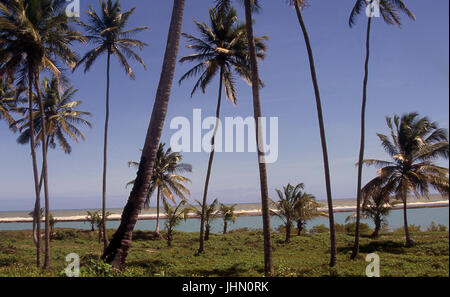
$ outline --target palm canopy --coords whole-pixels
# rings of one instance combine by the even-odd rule
[[[142,65],[146,70],[146,65],[140,56],[134,50],[137,46],[141,51],[147,44],[131,37],[149,28],[144,26],[131,29],[126,29],[127,24],[130,17],[133,13],[135,8],[122,13],[119,1],[106,0],[108,1],[101,1],[101,12],[100,16],[90,5],[87,11],[88,19],[87,24],[77,19],[77,23],[86,30],[89,42],[93,43],[96,47],[85,54],[76,67],[84,63],[84,72],[88,71],[96,59],[104,53],[115,55],[123,67],[127,75],[134,79],[136,78],[127,59],[133,59]]]
[[[77,101],[73,98],[77,91],[73,86],[61,90],[60,82],[55,76],[51,79],[45,78],[42,83],[44,111],[47,128],[48,143],[52,148],[56,148],[57,144],[63,149],[65,153],[71,154],[71,146],[68,139],[72,139],[77,142],[80,140],[86,140],[83,134],[77,125],[92,127],[91,123],[84,117],[92,115],[88,112],[76,109],[82,104],[82,101]],[[23,107],[19,109],[25,113],[25,117],[16,121],[14,124],[19,126],[21,133],[17,140],[19,144],[24,144],[30,142],[30,133],[29,108]],[[42,139],[42,122],[39,109],[37,107],[31,111],[35,114],[34,129],[37,145]]]
[[[16,88],[10,83],[9,84],[6,80],[0,79],[0,120],[5,119],[14,130],[14,119],[10,113],[18,111],[17,107],[18,103],[24,102],[20,96],[21,90]]]
[[[70,67],[74,67],[78,58],[75,52],[72,51],[70,47],[74,41],[86,41],[82,34],[72,28],[69,24],[69,19],[65,12],[66,0],[3,0],[0,9],[0,22],[2,29],[0,33],[0,75],[6,74],[11,79],[16,73],[19,84],[25,84],[26,78],[29,72],[29,67],[33,67],[32,75],[36,75],[42,70],[48,70],[58,77],[61,73],[61,62]]]
[[[212,217],[213,219],[217,211],[218,201],[218,199],[215,199],[211,204],[206,206],[205,209],[205,219],[207,223],[211,221]],[[201,216],[202,214],[202,204],[200,201],[196,200],[196,202],[199,207],[200,208],[198,208],[194,206],[190,206],[190,211],[193,211],[196,215]]]
[[[394,25],[401,27],[401,22],[399,12],[405,13],[411,19],[415,20],[415,15],[410,11],[402,0],[357,0],[351,12],[349,19],[349,26],[352,27],[356,22],[356,17],[369,5],[373,5],[377,1],[379,1],[379,10],[381,15],[383,19],[387,24]]]
[[[231,4],[232,0],[215,0],[216,7],[219,11],[222,10],[226,10],[230,8],[231,8]],[[262,1],[258,0],[250,0],[250,6],[253,12],[257,12],[259,11],[261,7],[260,2]],[[238,2],[243,3],[244,3],[245,0],[238,0]]]
[[[186,200],[186,195],[190,195],[190,190],[183,184],[192,182],[188,179],[180,174],[187,172],[192,172],[192,166],[186,163],[182,163],[183,156],[177,152],[173,152],[169,147],[166,151],[164,143],[160,143],[157,153],[157,155],[153,169],[153,173],[147,197],[144,204],[145,207],[149,207],[150,202],[150,198],[155,191],[159,188],[160,193],[162,196],[163,200],[168,199],[172,201],[175,205],[175,195],[183,200]],[[133,162],[129,162],[129,166],[138,167],[140,163],[131,161]],[[127,186],[134,184],[135,180],[128,182]]]
[[[210,27],[205,22],[201,23],[194,21],[201,36],[199,37],[184,33],[182,34],[190,43],[187,47],[197,52],[182,58],[179,62],[194,62],[197,64],[183,75],[179,81],[180,83],[186,79],[199,75],[199,77],[191,93],[192,97],[199,87],[205,93],[205,89],[209,84],[213,77],[220,73],[227,96],[235,105],[237,101],[235,72],[250,84],[251,78],[249,59],[248,44],[245,29],[245,23],[238,22],[236,10],[230,7],[223,11],[213,8],[209,10],[210,20]],[[265,55],[266,46],[264,42],[268,38],[265,36],[255,38],[257,53],[258,58],[263,59]]]
[[[223,217],[225,221],[230,221],[235,222],[236,220],[235,208],[237,205],[238,204],[229,205],[221,204],[219,210],[220,213]]]
[[[400,117],[395,115],[394,119],[387,117],[386,121],[390,131],[390,139],[387,135],[377,134],[381,141],[381,144],[392,160],[388,161],[372,159],[364,160],[364,164],[379,166],[378,176],[369,182],[366,186],[365,193],[370,193],[381,186],[404,201],[406,201],[408,195],[411,191],[416,197],[423,196],[429,197],[429,188],[430,186],[439,192],[443,195],[448,195],[449,191],[449,169],[436,165],[433,161],[441,157],[448,160],[449,152],[449,144],[446,130],[438,127],[437,123],[429,121],[426,117],[420,118],[417,113],[409,113]]]

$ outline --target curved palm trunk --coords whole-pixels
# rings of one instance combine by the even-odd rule
[[[367,96],[368,74],[369,69],[370,47],[370,34],[372,17],[368,17],[368,21],[366,41],[366,52],[365,69],[365,73],[363,85],[363,94],[361,114],[361,135],[360,150],[358,164],[358,179],[357,183],[356,216],[356,222],[355,239],[353,251],[351,255],[351,259],[355,259],[359,253],[360,222],[361,200],[362,176],[362,171],[364,155],[365,139],[365,117]]]
[[[308,53],[311,75],[315,94],[318,117],[322,147],[326,188],[327,194],[328,212],[330,232],[330,243],[331,249],[330,262],[330,266],[333,267],[337,264],[337,252],[335,232],[334,216],[332,196],[331,187],[331,183],[327,147],[323,116],[320,94],[312,49],[309,37],[301,12],[301,10],[297,1],[294,1],[297,15],[304,37]],[[301,231],[299,228],[299,236]]]
[[[33,95],[32,91],[33,87],[33,70],[30,64],[28,70],[28,75],[29,83],[28,88],[30,119],[30,147],[32,158],[33,168],[33,172],[35,187],[35,206],[33,216],[33,236],[35,241],[36,249],[36,263],[37,267],[41,267],[41,230],[40,207],[40,199],[39,180],[38,173],[36,152],[35,148],[34,129],[33,103]]]
[[[102,226],[103,236],[104,250],[106,250],[108,243],[107,235],[106,230],[106,192],[107,170],[107,153],[108,137],[109,115],[109,109],[110,77],[110,60],[111,52],[112,51],[108,50],[107,63],[107,78],[106,101],[106,112],[105,116],[104,139],[104,143],[103,166],[103,170],[102,193]]]
[[[415,244],[415,242],[411,239],[409,231],[408,223],[407,218],[407,195],[404,193],[402,193],[403,207],[404,224],[405,238],[406,244],[408,247],[416,245]]]
[[[264,238],[264,270],[266,276],[273,276],[274,272],[273,263],[270,224],[269,202],[268,191],[268,185],[266,168],[264,152],[262,140],[262,132],[259,125],[259,120],[261,117],[261,111],[259,91],[259,78],[257,61],[252,22],[252,16],[250,0],[245,0],[246,29],[247,33],[247,39],[249,43],[250,65],[251,66],[253,101],[255,123],[256,131],[256,142],[258,150],[258,159],[260,180],[260,184],[262,207],[263,228]]]
[[[160,238],[161,238],[160,231],[160,225],[159,221],[160,215],[160,189],[158,186],[157,191],[157,217],[156,222],[155,237]]]
[[[198,253],[202,253],[204,250],[204,234],[205,216],[207,197],[208,190],[211,172],[215,149],[214,144],[215,146],[215,138],[217,133],[219,122],[221,103],[222,92],[223,84],[223,67],[221,67],[220,73],[219,92],[216,113],[216,122],[211,141],[211,150],[210,154],[205,182],[202,203],[202,211],[200,220],[200,242],[199,246]]]
[[[184,9],[186,0],[174,0],[173,10],[161,75],[150,121],[135,183],[127,203],[123,211],[120,225],[101,258],[112,264],[117,268],[123,268],[131,243],[133,230],[137,220],[140,209],[141,210],[148,192],[161,135],[166,115],[177,59]]]
[[[47,157],[47,127],[46,123],[44,106],[40,86],[40,74],[38,69],[35,75],[35,88],[36,88],[39,105],[41,119],[42,141],[42,164],[43,162],[42,170],[44,190],[45,204],[45,247],[44,268],[50,268],[50,237],[51,233],[50,220],[50,208],[49,201],[48,180]]]

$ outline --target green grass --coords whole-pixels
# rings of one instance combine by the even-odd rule
[[[57,236],[51,241],[51,253],[52,269],[44,271],[35,267],[35,251],[30,231],[0,231],[0,276],[61,276],[66,266],[65,258],[68,253],[77,253],[81,257],[81,276],[249,276],[263,276],[263,235],[261,231],[242,230],[225,235],[213,234],[205,246],[206,252],[199,256],[194,256],[198,246],[198,233],[190,233],[176,232],[172,248],[168,248],[165,240],[152,240],[152,232],[135,231],[133,239],[133,245],[127,260],[127,269],[123,272],[116,272],[109,266],[98,260],[102,246],[97,240],[97,232],[69,229],[57,229]],[[273,232],[273,256],[276,276],[303,276],[307,277],[328,276],[365,276],[366,263],[365,258],[366,254],[376,252],[380,257],[380,276],[449,276],[449,232],[414,232],[412,236],[418,245],[408,248],[404,246],[404,238],[402,232],[385,233],[375,240],[365,236],[361,237],[361,256],[356,260],[349,260],[353,239],[351,234],[337,233],[338,257],[338,266],[332,269],[329,268],[329,233],[306,234],[299,237],[293,234],[290,244],[284,244],[284,233]],[[110,230],[110,237],[114,230]]]

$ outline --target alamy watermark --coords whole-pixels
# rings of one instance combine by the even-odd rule
[[[369,277],[380,277],[380,258],[378,254],[374,253],[369,253],[371,254],[367,254],[366,258],[366,262],[370,262],[366,267],[366,276]]]
[[[380,0],[366,0],[366,13],[367,17],[379,17],[381,16],[380,11]]]
[[[80,17],[80,0],[66,0],[67,4],[65,12],[68,17]]]
[[[71,253],[67,255],[65,259],[69,264],[67,265],[65,269],[65,273],[67,277],[79,277],[80,275],[80,258],[78,254],[74,253]]]
[[[215,152],[256,152],[257,147],[256,142],[256,120],[252,117],[243,118],[241,117],[225,117],[224,123],[215,117],[207,117],[202,119],[201,109],[194,109],[192,121],[185,117],[176,117],[171,120],[170,125],[170,130],[177,130],[172,135],[170,141],[170,146],[173,151],[180,152],[211,152],[213,148]],[[262,117],[258,119],[260,130],[258,141],[259,145],[258,151],[264,154],[260,161],[266,163],[273,163],[277,161],[278,157],[278,117],[272,117],[268,118]],[[217,122],[217,128],[214,145],[212,146],[212,138],[216,125]],[[202,136],[203,130],[209,131]],[[268,132],[269,138],[266,137]]]

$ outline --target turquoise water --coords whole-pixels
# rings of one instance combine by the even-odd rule
[[[449,207],[439,207],[434,208],[408,209],[408,223],[422,226],[423,231],[433,222],[449,227]],[[228,229],[230,230],[242,228],[257,229],[262,229],[262,218],[259,216],[253,216],[251,217],[238,217],[234,224],[230,223]],[[388,218],[388,226],[392,229],[398,228],[403,226],[403,214],[402,210],[393,210]],[[175,228],[180,231],[189,232],[198,232],[200,224],[200,219],[189,219]],[[31,230],[31,223],[1,223],[0,230]],[[56,228],[67,228],[90,229],[90,224],[81,222],[60,222],[55,225]],[[154,230],[156,225],[156,220],[142,220],[137,222],[135,230]],[[212,232],[220,233],[223,228],[223,220],[220,217],[212,222]],[[316,218],[308,223],[307,228],[310,228],[315,225],[319,225],[323,224],[328,226],[328,218]],[[335,213],[335,222],[341,224],[345,224],[345,218],[351,213]],[[271,221],[271,227],[274,229],[283,224],[281,219],[272,216]],[[107,228],[114,229],[119,226],[120,221],[112,221],[107,223]],[[374,224],[369,220],[363,220],[363,222],[369,224],[372,228]],[[161,228],[164,228],[164,224],[165,220],[161,220]]]

